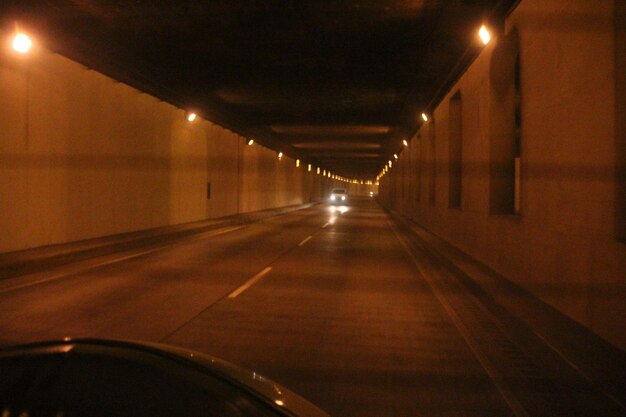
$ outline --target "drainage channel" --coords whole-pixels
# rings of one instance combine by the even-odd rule
[[[582,376],[563,363],[545,359],[550,355],[536,355],[537,351],[549,349],[541,346],[527,347],[538,342],[527,340],[520,344],[520,332],[507,321],[500,319],[467,287],[456,273],[439,260],[440,256],[431,249],[413,233],[405,231],[389,221],[392,228],[438,299],[512,411],[514,416],[624,416],[624,410],[610,398],[605,395]]]

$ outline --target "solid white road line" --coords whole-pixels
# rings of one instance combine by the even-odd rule
[[[238,226],[219,229],[215,231],[202,233],[202,235],[189,240],[184,240],[167,244],[167,245],[152,249],[97,263],[88,265],[76,271],[66,272],[37,280],[19,283],[16,285],[0,288],[0,293],[6,292],[35,285],[52,281],[86,272],[93,269],[112,264],[144,256],[164,249],[177,243],[181,243],[198,240],[205,238],[217,236],[241,229],[247,226]],[[12,279],[14,280],[24,279],[26,277],[17,277]]]
[[[474,355],[494,384],[497,389],[516,417],[529,417],[529,415],[499,372],[478,346],[479,346],[471,332],[466,326],[450,303],[429,272],[417,258],[395,225],[388,219],[388,224],[410,259],[417,268],[419,272],[452,322],[459,332]]]
[[[234,298],[236,297],[260,280],[261,278],[272,270],[272,266],[269,266],[264,269],[255,275],[241,286],[234,291],[229,294],[227,298]]]
[[[307,242],[313,238],[313,236],[311,235],[309,236],[299,243],[298,246],[302,246],[306,244]]]

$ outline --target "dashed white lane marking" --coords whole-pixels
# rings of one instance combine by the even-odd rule
[[[322,228],[326,228],[330,223],[331,222],[329,222],[325,223],[322,227]]]
[[[262,278],[264,276],[272,270],[272,266],[269,266],[264,269],[255,275],[241,286],[229,294],[227,298],[234,298],[236,297],[249,288]]]
[[[309,236],[299,243],[298,246],[302,246],[306,244],[307,242],[313,238],[313,236],[311,235]]]

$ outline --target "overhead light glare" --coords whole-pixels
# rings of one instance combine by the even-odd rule
[[[428,122],[429,119],[427,115],[425,114],[427,113],[421,113],[421,116],[424,122]]]
[[[408,141],[407,140],[403,140],[403,143],[405,147],[408,146]]]
[[[312,168],[312,165],[310,164],[308,164],[308,170],[307,168],[308,172],[311,172]]]
[[[278,159],[281,160],[283,156],[283,154],[284,153],[280,152],[278,154]]]
[[[196,113],[191,112],[187,114],[187,119],[189,122],[193,122],[197,117]]]
[[[396,160],[398,159],[398,156],[399,155],[395,154],[393,155]]]
[[[29,36],[23,33],[17,33],[14,38],[12,44],[13,49],[17,52],[23,54],[28,53],[32,46],[32,41]]]
[[[482,25],[479,31],[479,35],[484,45],[486,45],[490,42],[491,38],[490,32],[489,31],[486,27],[485,25]]]
[[[247,143],[247,145],[252,146],[250,145],[254,144],[254,140],[252,139],[250,139]]]
[[[296,167],[300,167],[300,161],[298,158],[296,161]]]

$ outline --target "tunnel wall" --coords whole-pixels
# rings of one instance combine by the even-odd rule
[[[20,56],[4,47],[0,52],[0,253],[114,234],[309,202],[322,198],[332,185],[332,181],[295,166],[295,161],[288,157],[278,160],[276,152],[256,144],[248,147],[246,138],[201,118],[189,124],[184,111],[43,48],[35,48],[27,56]],[[210,199],[207,191],[210,182]]]
[[[619,2],[575,0],[523,0],[506,20],[506,33],[498,36],[485,48],[437,107],[430,122],[422,126],[392,169],[381,180],[379,200],[383,205],[399,212],[524,288],[620,348],[626,349],[626,335],[621,318],[626,317],[626,248],[623,235],[624,199],[623,79],[623,15],[616,19]],[[519,87],[515,86],[515,57],[519,55]],[[515,124],[520,124],[519,149],[515,145]],[[519,110],[518,123],[515,118],[516,96]]]

